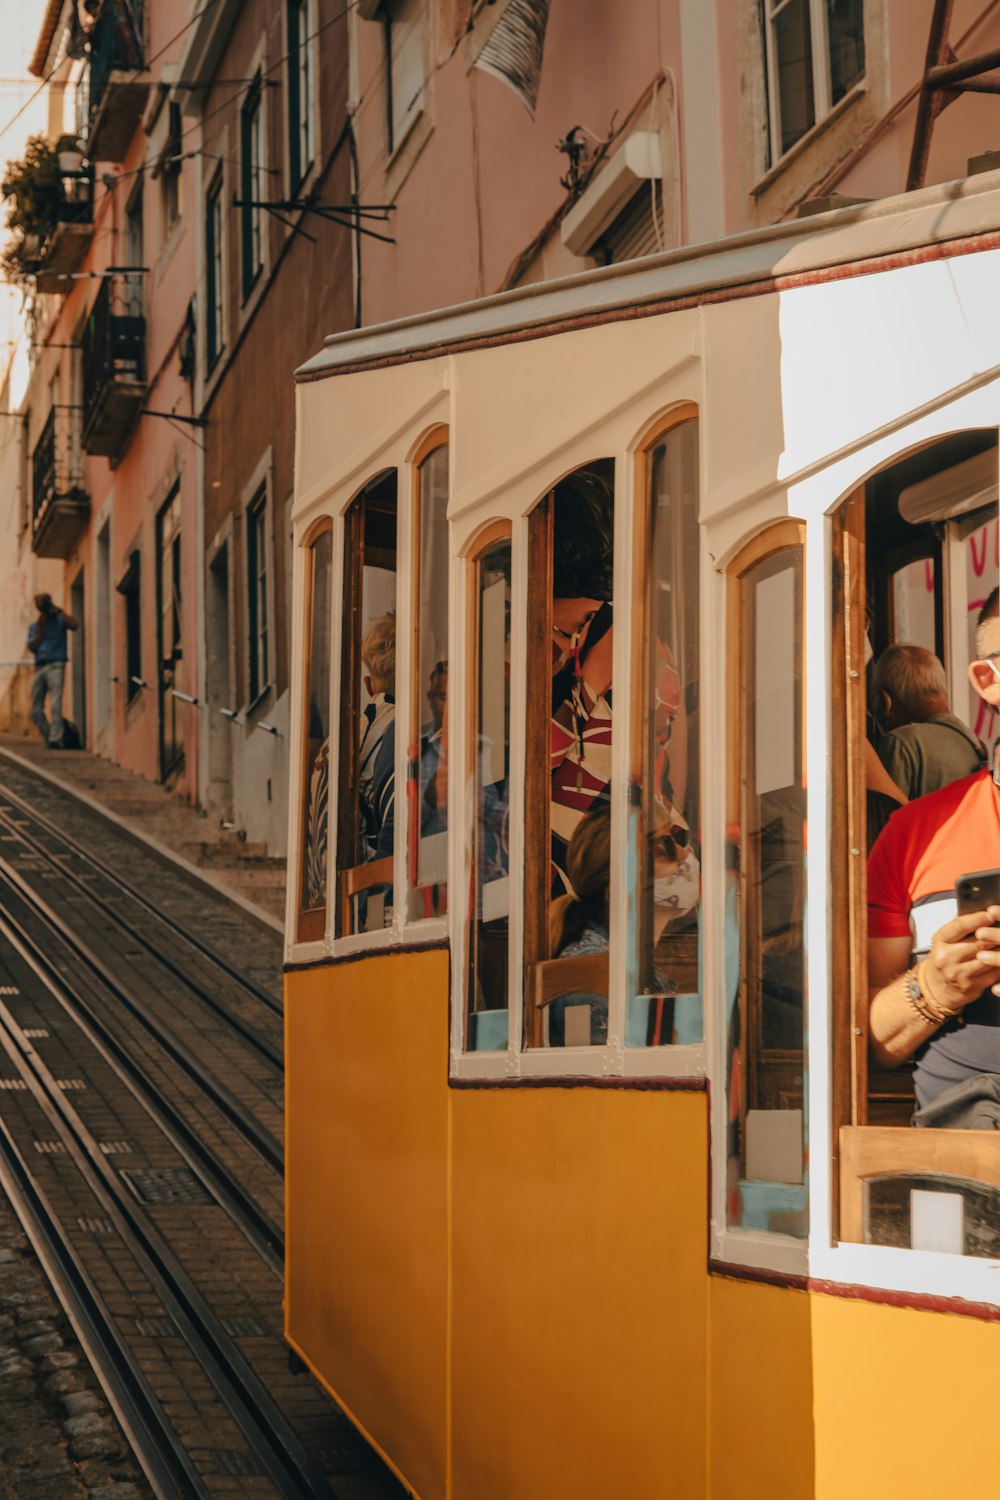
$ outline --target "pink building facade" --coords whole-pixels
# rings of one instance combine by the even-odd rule
[[[84,628],[75,640],[70,705],[90,747],[197,803],[279,854],[284,850],[291,593],[289,511],[294,461],[293,371],[339,329],[391,320],[667,249],[680,253],[843,200],[879,198],[906,188],[932,14],[950,9],[947,39],[961,58],[1000,46],[1000,12],[973,0],[685,0],[365,0],[331,13],[317,0],[225,0],[182,16],[164,0],[105,0],[86,36],[71,0],[50,0],[32,68],[50,90],[49,142],[76,137],[84,156],[62,181],[66,221],[22,257],[32,307],[32,377],[18,428],[22,459],[5,457],[4,473],[24,475],[23,533]],[[924,181],[951,181],[1000,141],[1000,106],[988,92],[951,95],[930,136]]]

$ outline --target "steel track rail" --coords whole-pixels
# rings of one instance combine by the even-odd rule
[[[216,1158],[163,1092],[151,1081],[83,995],[74,990],[9,911],[0,911],[0,933],[155,1123],[216,1202],[222,1208],[279,1278],[283,1275],[284,1238],[282,1230],[273,1223]]]
[[[4,785],[1,794],[24,815],[32,818],[52,836],[61,842],[75,857],[94,868],[107,880],[186,942],[205,958],[271,1011],[280,1016],[284,1013],[282,1004],[245,976],[210,946],[164,912],[83,846],[23,799]],[[0,759],[5,759],[27,775],[32,773],[19,762],[13,762],[0,748]]]
[[[283,1173],[283,1155],[281,1145],[270,1132],[263,1128],[248,1109],[222,1084],[215,1079],[169,1029],[144,1010],[107,967],[30,886],[5,859],[0,858],[0,885],[6,885],[29,911],[34,914],[99,981],[217,1107],[226,1117],[245,1141],[276,1172]]]
[[[278,1487],[278,1493],[289,1500],[329,1500],[329,1487],[309,1474],[310,1462],[307,1452],[221,1322],[174,1255],[152,1220],[146,1215],[101,1152],[98,1145],[5,1005],[0,1001],[0,1043],[73,1160],[84,1181],[162,1301],[258,1458]]]
[[[9,830],[11,835],[45,861],[124,932],[130,940],[139,944],[164,968],[173,975],[208,1008],[236,1032],[243,1040],[269,1063],[281,1070],[283,1066],[283,1053],[261,1037],[256,1030],[235,1016],[168,956],[86,884],[79,876],[59,863],[45,847],[25,832],[0,808],[0,826]],[[0,795],[6,800],[12,800],[9,793],[0,788]]]
[[[210,1500],[210,1494],[187,1456],[173,1426],[137,1364],[92,1279],[63,1234],[60,1224],[4,1122],[0,1119],[0,1186],[19,1220],[150,1485],[159,1500]]]

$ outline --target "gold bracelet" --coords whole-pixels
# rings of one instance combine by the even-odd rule
[[[928,1009],[937,1013],[936,1024],[942,1024],[958,1015],[965,1006],[959,1006],[958,1010],[954,1010],[944,1004],[939,997],[934,994],[933,988],[927,979],[927,972],[929,965],[929,959],[924,959],[917,967],[915,974],[923,996],[928,1005]]]

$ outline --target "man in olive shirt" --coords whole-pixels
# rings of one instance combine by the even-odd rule
[[[882,653],[875,665],[872,682],[872,713],[884,731],[876,746],[878,757],[892,779],[910,801],[948,785],[981,769],[987,761],[985,745],[950,709],[944,670],[938,658],[926,648],[911,644],[895,644]]]

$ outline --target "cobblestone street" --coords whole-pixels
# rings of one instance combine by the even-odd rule
[[[152,1494],[79,1347],[72,1329],[55,1301],[39,1263],[9,1206],[0,1198],[0,1482],[0,1500],[134,1500]]]

